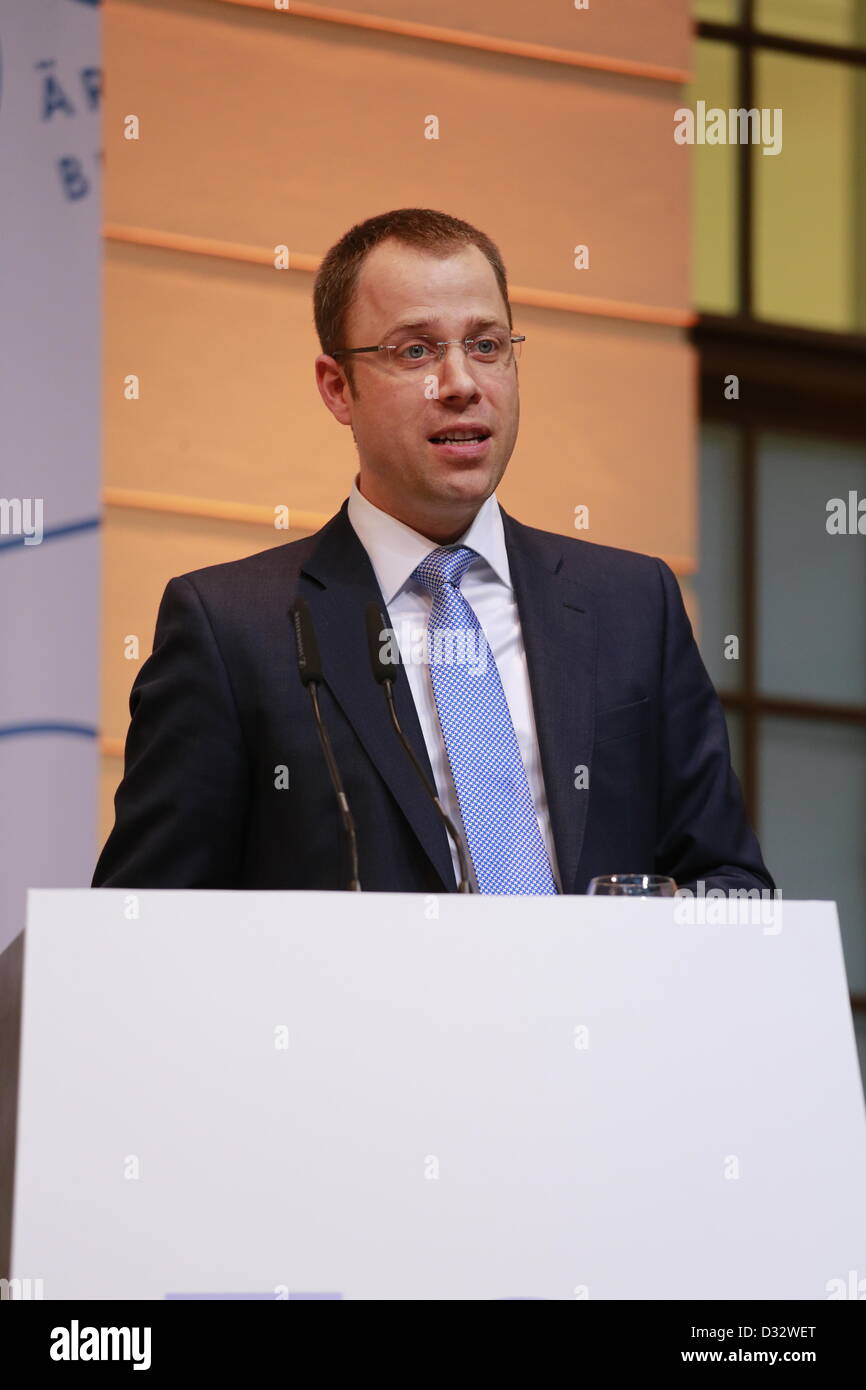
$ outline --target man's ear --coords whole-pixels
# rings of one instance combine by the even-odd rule
[[[317,387],[324,403],[338,421],[345,426],[351,423],[353,394],[345,373],[336,360],[327,354],[320,354],[315,361],[315,371]]]

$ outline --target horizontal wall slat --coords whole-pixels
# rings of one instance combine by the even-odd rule
[[[287,509],[288,522],[283,526],[281,513],[279,528],[275,524],[275,512],[274,508],[216,498],[194,497],[119,488],[106,488],[103,494],[104,505],[123,509],[164,513],[170,515],[236,522],[243,524],[311,533],[321,528],[329,518],[327,513]]]
[[[618,319],[625,322],[639,322],[687,328],[698,323],[695,312],[667,306],[630,303],[510,284],[509,295],[512,304],[544,308],[555,311]],[[112,223],[103,228],[103,236],[108,241],[181,252],[259,266],[273,272],[275,258],[273,249],[248,246],[151,228],[130,227]],[[287,271],[314,274],[321,263],[322,256],[289,249]]]
[[[681,83],[690,80],[687,68],[670,66],[670,51],[686,60],[690,18],[685,0],[667,0],[650,8],[640,0],[620,0],[611,16],[601,3],[582,10],[573,5],[527,7],[521,0],[466,4],[466,0],[436,0],[436,25],[405,18],[405,0],[360,0],[340,8],[298,0],[284,0],[288,8],[278,11],[281,19],[311,18],[324,23],[343,25],[539,61],[581,67],[651,80]],[[275,0],[220,0],[237,8],[255,10],[272,17],[276,8]],[[664,55],[666,62],[652,61],[651,54]],[[543,36],[555,36],[555,43],[541,41]],[[569,45],[589,44],[584,52]]]

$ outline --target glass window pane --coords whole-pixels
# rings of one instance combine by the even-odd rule
[[[692,247],[692,300],[702,311],[732,315],[738,309],[737,190],[737,146],[695,144],[687,147],[690,164]],[[699,39],[694,48],[694,79],[684,90],[682,105],[695,112],[698,100],[706,102],[706,107],[736,108],[737,56],[733,45]]]
[[[725,712],[731,756],[731,762],[742,786],[743,782],[743,753],[742,716],[738,711],[726,710]]]
[[[832,899],[837,901],[850,990],[858,994],[866,991],[866,741],[866,728],[838,723],[765,717],[760,720],[759,753],[760,783],[760,837],[765,859],[785,899]]]
[[[728,638],[742,638],[742,604],[740,548],[740,435],[737,427],[707,422],[702,426],[700,440],[699,479],[700,534],[699,545],[699,570],[693,581],[698,607],[699,644],[704,662],[717,690],[738,690],[741,685],[741,653],[734,657],[734,647]]]
[[[866,326],[866,277],[863,270],[863,248],[866,226],[866,70],[841,63],[767,52],[756,54],[756,107],[782,112],[780,152],[767,153],[773,144],[755,145],[752,152],[755,200],[755,314],[760,318],[837,331],[863,331]]]
[[[862,0],[756,0],[754,26],[761,30],[814,41],[846,45],[855,45],[863,42],[864,24],[864,8]]]
[[[757,681],[761,693],[846,703],[866,703],[866,625],[863,612],[866,593],[866,534],[828,534],[828,502],[837,498],[849,515],[852,494],[866,500],[866,446],[793,435],[767,434],[759,440],[757,499]]]
[[[740,20],[741,6],[741,0],[694,0],[692,11],[694,18],[699,20],[728,23],[736,23]]]

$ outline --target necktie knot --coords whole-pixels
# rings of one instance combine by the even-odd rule
[[[463,576],[477,554],[472,548],[463,545],[454,547],[440,547],[430,552],[413,571],[413,577],[433,596],[448,584],[459,588]]]

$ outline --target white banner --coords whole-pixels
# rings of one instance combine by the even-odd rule
[[[0,385],[0,950],[24,927],[27,887],[89,884],[96,852],[99,678],[99,556],[101,284],[101,18],[97,0],[0,0]]]

